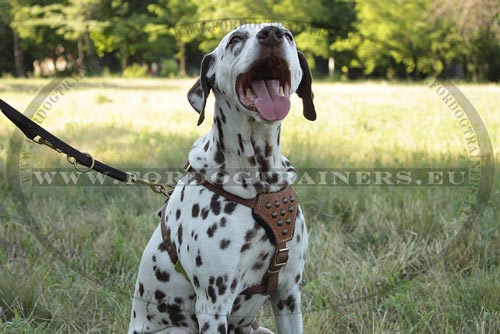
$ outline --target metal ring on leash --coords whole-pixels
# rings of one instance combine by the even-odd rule
[[[91,160],[91,165],[90,167],[84,166],[88,169],[82,169],[78,166],[80,165],[76,159],[74,157],[67,155],[67,161],[74,166],[74,167],[77,171],[82,173],[86,173],[93,169],[95,165],[95,160],[92,155],[88,154],[90,153],[82,152],[84,154],[88,156]]]

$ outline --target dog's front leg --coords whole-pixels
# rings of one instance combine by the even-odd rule
[[[220,334],[218,333],[226,334],[228,326],[227,323],[227,316],[230,311],[232,303],[228,302],[227,300],[223,302],[219,299],[215,304],[212,299],[204,295],[199,295],[196,300],[196,316],[198,321],[200,334]]]
[[[297,283],[287,288],[278,290],[275,294],[271,296],[271,301],[273,308],[274,315],[278,331],[279,334],[303,334],[303,326],[301,308],[301,294],[300,287]]]

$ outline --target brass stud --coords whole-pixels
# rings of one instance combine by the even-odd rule
[[[287,204],[288,200],[285,196],[284,198],[283,196],[282,201],[284,204]]]
[[[293,205],[291,205],[288,207],[288,211],[290,212],[293,212],[294,208]]]
[[[282,226],[283,224],[283,220],[279,219],[281,220],[278,220],[277,224],[278,226]]]
[[[287,218],[286,220],[286,224],[290,225],[291,223],[291,218]]]
[[[271,215],[274,219],[275,218],[277,217],[277,212],[275,211],[273,211]]]
[[[281,216],[284,216],[286,214],[286,210],[284,209],[283,208],[280,212]]]
[[[285,235],[288,233],[288,228],[287,230],[286,228],[282,230],[282,234]]]
[[[266,202],[265,205],[266,208],[269,209],[270,209],[272,205],[271,202]]]
[[[274,204],[277,209],[280,205],[280,203],[277,199],[274,203]]]
[[[291,203],[292,201],[292,204],[295,200],[295,197],[293,195],[289,197]]]

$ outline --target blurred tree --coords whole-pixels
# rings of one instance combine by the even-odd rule
[[[24,77],[25,73],[23,56],[23,52],[21,47],[21,43],[18,31],[16,27],[17,23],[15,13],[19,10],[21,6],[17,0],[10,1],[6,0],[0,0],[0,22],[7,27],[9,27],[12,32],[13,50],[14,63],[15,69],[15,75],[18,77]],[[6,37],[2,38],[4,45],[9,38],[4,36]]]
[[[157,19],[156,23],[149,23],[146,28],[152,40],[155,41],[161,36],[165,36],[176,43],[178,51],[176,57],[179,61],[179,69],[181,77],[186,75],[186,45],[200,35],[195,31],[184,30],[176,28],[186,23],[192,22],[197,20],[197,4],[192,0],[161,0],[156,4],[150,4],[147,9],[156,15]]]
[[[475,81],[488,79],[491,80],[499,80],[500,76],[500,1],[496,0],[464,0],[460,1],[446,0],[434,0],[431,11],[432,15],[431,19],[435,22],[443,22],[449,26],[459,35],[461,52],[457,52],[462,58],[465,65],[464,71],[471,74],[469,78]]]
[[[356,23],[356,32],[350,34],[347,41],[340,41],[332,46],[333,48],[344,52],[349,50],[353,51],[354,56],[348,67],[362,67],[365,74],[370,74],[381,68],[385,70],[385,76],[392,77],[403,67],[404,71],[403,75],[408,74],[414,78],[420,78],[422,72],[428,72],[431,65],[426,58],[431,47],[431,41],[428,37],[433,31],[433,27],[429,26],[425,20],[427,8],[431,0],[416,0],[412,1],[400,0],[395,0],[389,5],[385,2],[381,2],[377,0],[365,0],[356,4],[356,8],[358,19]]]

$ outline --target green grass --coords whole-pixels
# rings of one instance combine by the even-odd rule
[[[439,256],[446,245],[463,226],[460,214],[466,189],[459,187],[404,187],[296,186],[308,223],[310,241],[303,293],[304,333],[500,333],[500,232],[498,228],[500,177],[496,174],[492,198],[483,215],[444,257]],[[142,251],[158,221],[155,213],[162,203],[162,198],[141,187],[64,187],[24,188],[26,203],[21,203],[6,173],[9,142],[14,126],[2,117],[0,126],[0,333],[124,333],[127,327],[133,286]],[[423,84],[356,83],[350,84],[317,83],[314,87],[319,120],[313,123],[302,119],[299,98],[294,97],[292,114],[285,120],[282,134],[283,152],[298,167],[338,168],[359,167],[467,167],[468,154],[458,122],[432,89]],[[108,163],[132,170],[138,167],[182,167],[192,142],[210,128],[210,121],[196,128],[197,114],[189,107],[185,94],[194,80],[164,80],[84,79],[56,103],[43,122],[43,126],[83,150]],[[500,126],[500,85],[460,85],[460,89],[477,109],[489,131],[496,157],[495,164],[499,168]],[[0,97],[22,111],[48,80],[0,80]],[[33,167],[66,166],[65,158],[43,147],[35,146],[29,165]],[[406,281],[397,277],[409,268],[424,268],[423,272]],[[264,324],[274,329],[270,310],[265,308],[258,319]],[[32,223],[24,213],[31,213]]]

